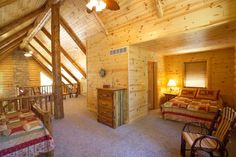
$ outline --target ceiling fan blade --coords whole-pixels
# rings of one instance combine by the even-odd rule
[[[119,4],[114,0],[103,0],[106,4],[106,8],[112,10],[119,10],[120,8]]]

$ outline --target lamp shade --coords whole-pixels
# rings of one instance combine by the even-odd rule
[[[169,80],[167,86],[170,87],[175,87],[176,86],[176,82],[173,80]]]

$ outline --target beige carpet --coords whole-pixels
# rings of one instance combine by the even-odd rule
[[[81,96],[78,98],[66,99],[64,103],[65,109],[65,118],[61,120],[54,120],[54,136],[56,148],[55,149],[55,156],[58,157],[179,157],[180,135],[183,124],[178,122],[164,120],[160,118],[157,111],[152,111],[146,116],[134,122],[127,125],[124,125],[116,129],[113,129],[97,122],[96,118],[96,114],[87,111],[86,106],[86,97]],[[229,145],[230,152],[230,156],[234,157],[236,153],[235,147],[236,145],[236,132]]]

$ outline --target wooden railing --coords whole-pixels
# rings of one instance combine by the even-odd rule
[[[46,95],[25,96],[9,98],[6,98],[0,99],[0,114],[4,113],[2,112],[20,111],[26,111],[31,110],[32,105],[37,104],[43,111],[47,111],[53,114],[53,110],[54,104],[53,105],[54,100],[53,99],[53,95],[51,94],[44,94]]]
[[[52,133],[52,127],[51,122],[52,116],[54,112],[54,104],[53,95],[47,94],[43,95],[33,96],[28,96],[16,97],[10,98],[0,99],[0,115],[6,113],[14,111],[23,112],[33,111],[42,121],[49,131]]]
[[[17,89],[17,96],[31,96],[38,95],[53,94],[53,85],[48,85],[46,86],[35,86],[31,87],[33,86],[19,87]],[[80,93],[80,84],[62,84],[62,92],[64,96],[69,95],[71,97],[73,96],[71,95],[76,95],[76,98]]]

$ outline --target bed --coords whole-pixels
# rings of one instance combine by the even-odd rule
[[[54,144],[53,138],[51,132],[52,131],[51,126],[51,112],[44,110],[46,109],[42,110],[43,106],[50,104],[52,100],[50,95],[39,95],[41,96],[22,97],[6,99],[1,99],[0,102],[0,156],[3,157],[26,157],[24,156],[31,157],[38,156],[42,155],[53,156]],[[43,108],[48,108],[47,106]]]
[[[219,90],[215,90],[188,88],[186,88],[181,90],[180,94],[176,97],[168,101],[161,105],[161,109],[162,115],[164,119],[179,121],[186,122],[200,122],[209,124],[212,120],[214,117],[216,112],[223,107],[223,102],[220,96],[220,92]]]

